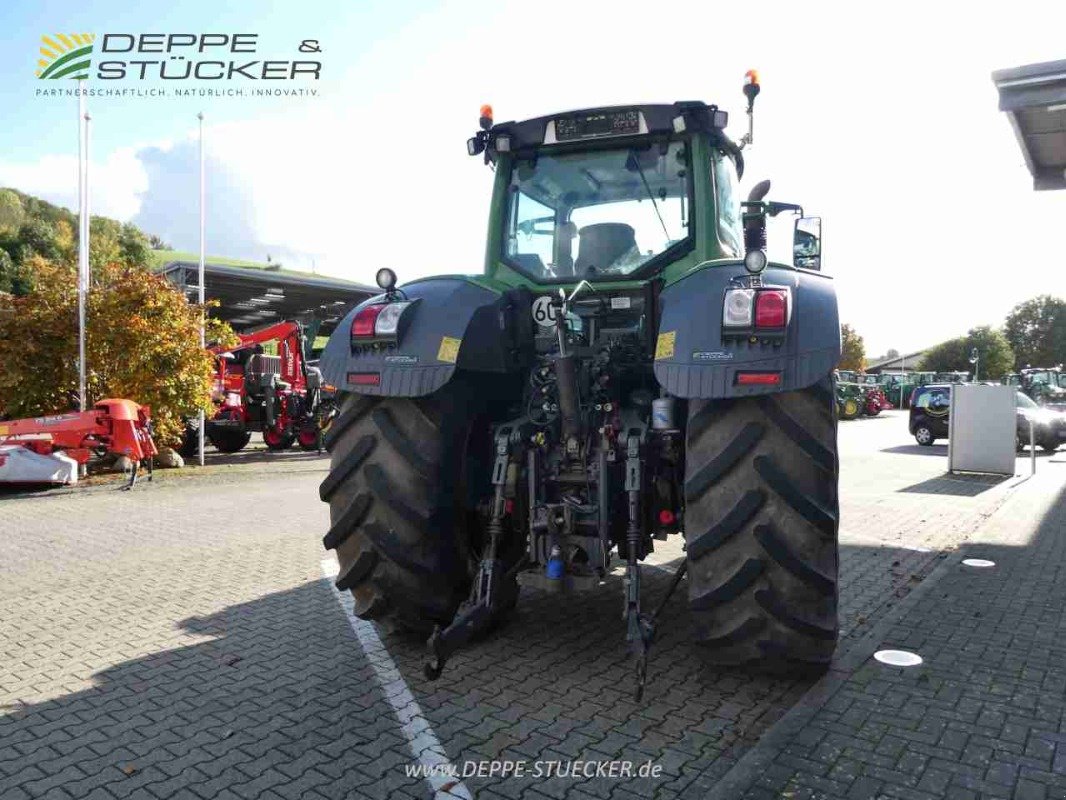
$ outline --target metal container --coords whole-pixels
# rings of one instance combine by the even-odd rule
[[[673,397],[657,398],[652,401],[652,430],[676,430],[676,403]]]

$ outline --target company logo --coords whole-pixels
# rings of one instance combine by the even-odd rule
[[[88,79],[94,42],[96,38],[94,34],[66,34],[59,33],[42,35],[36,72],[37,77],[41,79]]]

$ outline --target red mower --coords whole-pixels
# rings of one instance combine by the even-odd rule
[[[152,459],[158,452],[151,435],[150,413],[148,408],[126,399],[105,399],[95,404],[91,410],[0,422],[0,450],[5,455],[0,467],[8,466],[7,459],[21,448],[54,461],[53,471],[49,474],[47,461],[28,466],[28,473],[0,476],[2,482],[64,483],[76,481],[76,472],[72,478],[64,469],[72,461],[79,465],[88,463],[91,458],[111,454],[128,457],[134,462],[130,481],[126,488],[132,488],[136,480],[139,465],[145,461],[151,474]]]

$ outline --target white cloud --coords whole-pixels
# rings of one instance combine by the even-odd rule
[[[139,195],[148,189],[147,175],[134,148],[121,148],[106,155],[102,160],[95,158],[90,163],[90,183],[92,190],[90,201],[91,213],[127,220],[136,214],[140,206]],[[0,185],[9,186],[73,209],[78,209],[78,162],[77,155],[44,155],[35,161],[20,163],[0,160]]]

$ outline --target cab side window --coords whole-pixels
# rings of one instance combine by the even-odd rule
[[[734,163],[730,156],[719,150],[714,150],[713,174],[718,214],[718,236],[726,251],[732,251],[731,256],[738,257],[743,253],[743,239],[740,201],[737,186],[738,180]]]

